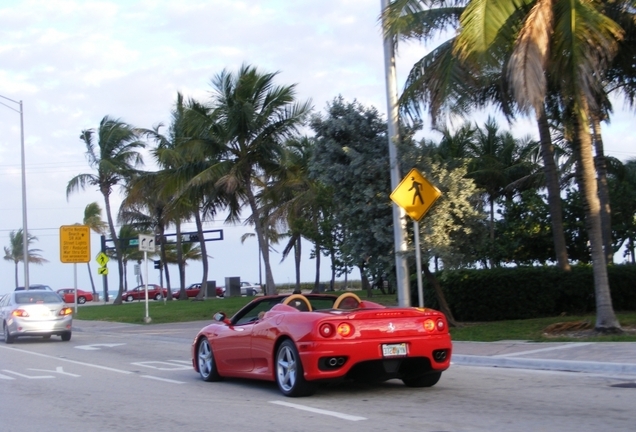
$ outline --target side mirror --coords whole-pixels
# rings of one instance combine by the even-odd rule
[[[216,321],[220,322],[224,322],[226,318],[226,314],[223,312],[218,312],[213,315],[213,319]]]

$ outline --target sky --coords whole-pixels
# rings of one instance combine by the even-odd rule
[[[85,206],[96,201],[103,207],[102,194],[90,189],[66,196],[67,181],[79,173],[93,173],[85,157],[85,147],[79,137],[82,130],[96,128],[106,114],[138,127],[149,128],[160,123],[167,125],[178,92],[203,102],[209,100],[212,78],[225,69],[236,71],[243,63],[255,66],[264,72],[278,72],[276,83],[282,85],[296,84],[298,100],[311,100],[316,113],[324,112],[326,105],[339,95],[377,108],[384,116],[387,110],[382,37],[379,22],[381,0],[248,0],[190,0],[183,2],[156,0],[137,1],[131,0],[0,0],[0,96],[23,103],[27,220],[28,232],[38,238],[31,248],[37,248],[48,263],[29,266],[29,282],[47,284],[56,289],[76,286],[91,290],[86,264],[63,264],[60,260],[60,227],[82,222]],[[0,99],[0,158],[0,246],[9,246],[9,233],[22,227],[21,149],[19,104]],[[241,243],[240,236],[254,231],[249,225],[229,226],[218,220],[207,223],[205,229],[223,229],[224,240],[208,243],[211,280],[222,286],[226,277],[238,277],[249,282],[259,282],[258,248],[254,237]],[[633,132],[633,113],[617,102],[611,124],[604,127],[605,152],[622,160],[636,157],[636,136]],[[400,88],[412,64],[434,47],[415,43],[398,45],[397,69]],[[280,254],[274,252],[271,261],[276,284],[294,284],[293,256],[282,262]],[[0,261],[0,293],[11,291],[15,283],[15,264],[4,260]],[[315,261],[309,259],[310,245],[304,244],[301,281],[315,280]],[[522,119],[510,127],[515,135],[538,135],[531,121]],[[201,281],[200,265],[191,262],[186,271],[186,284]],[[109,263],[109,289],[117,286],[116,264]],[[321,281],[330,280],[329,261],[322,259]],[[99,252],[99,236],[91,236],[91,257]],[[150,264],[148,283],[159,283],[159,274]],[[133,267],[129,265],[127,277],[130,287],[136,285]],[[482,123],[490,112],[481,112],[468,119]],[[112,198],[115,213],[121,198],[116,190]],[[23,265],[18,268],[19,284],[24,284]],[[439,137],[425,126],[423,133],[433,138]],[[146,154],[146,169],[153,169],[152,159]],[[94,259],[90,262],[94,276],[98,265]],[[176,267],[171,269],[173,284],[177,277]],[[194,224],[186,224],[183,230],[194,230]],[[349,277],[360,278],[356,271]]]

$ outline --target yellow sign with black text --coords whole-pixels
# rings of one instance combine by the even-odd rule
[[[60,258],[62,263],[86,263],[90,262],[90,228],[85,225],[68,225],[60,227]]]
[[[413,168],[402,180],[392,193],[390,197],[392,201],[405,210],[408,215],[414,220],[419,222],[435,202],[441,195],[441,191],[427,180],[417,169]]]

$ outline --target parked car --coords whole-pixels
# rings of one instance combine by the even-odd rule
[[[18,337],[29,336],[40,336],[48,339],[53,335],[61,336],[63,341],[70,341],[72,332],[73,309],[69,307],[56,292],[45,290],[27,290],[15,291],[4,296],[0,302],[0,318],[2,322],[5,344],[12,344]]]
[[[249,282],[242,281],[241,284],[241,295],[252,296],[252,295],[261,294],[262,290],[261,285],[257,284],[253,284]]]
[[[75,288],[63,288],[56,291],[62,298],[66,303],[75,303]],[[77,290],[77,304],[84,304],[88,301],[93,301],[94,299],[93,294],[90,292],[78,289]]]
[[[30,284],[29,286],[29,290],[42,290],[53,291],[53,290],[50,286],[41,284]],[[20,286],[15,288],[15,291],[20,291],[25,290],[25,286]]]
[[[186,293],[189,298],[195,297],[199,294],[201,287],[202,283],[195,283],[186,288]],[[216,296],[222,297],[225,291],[225,287],[219,287],[215,287]],[[172,295],[174,299],[178,299],[180,295],[180,288],[172,288]],[[210,286],[212,282],[208,281],[208,286]]]
[[[187,297],[190,298],[195,297],[199,294],[201,287],[201,283],[194,283],[196,284],[192,284],[185,289]],[[172,295],[174,299],[178,299],[181,291],[180,288],[172,288]]]
[[[445,315],[434,309],[409,307],[388,307],[369,301],[362,301],[355,293],[347,292],[339,296],[327,294],[298,294],[256,297],[229,319],[222,311],[214,315],[214,322],[202,328],[194,339],[191,349],[193,367],[204,381],[218,381],[226,377],[250,378],[275,381],[283,395],[292,397],[311,395],[319,382],[334,380],[382,381],[398,378],[408,387],[430,387],[438,382],[442,373],[450,366],[452,345]],[[244,367],[255,364],[259,367]]]
[[[125,301],[130,302],[134,300],[145,300],[145,285],[140,285],[130,290],[124,291],[121,298]],[[167,288],[162,288],[156,284],[148,284],[148,299],[161,300],[165,296],[167,296]]]

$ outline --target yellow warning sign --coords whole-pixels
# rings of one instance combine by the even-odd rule
[[[60,257],[62,263],[88,263],[90,260],[90,228],[85,225],[68,225],[60,227]]]
[[[429,182],[417,169],[413,168],[403,179],[391,194],[390,199],[405,210],[408,215],[414,220],[419,222],[438,198],[441,196],[441,191]]]

